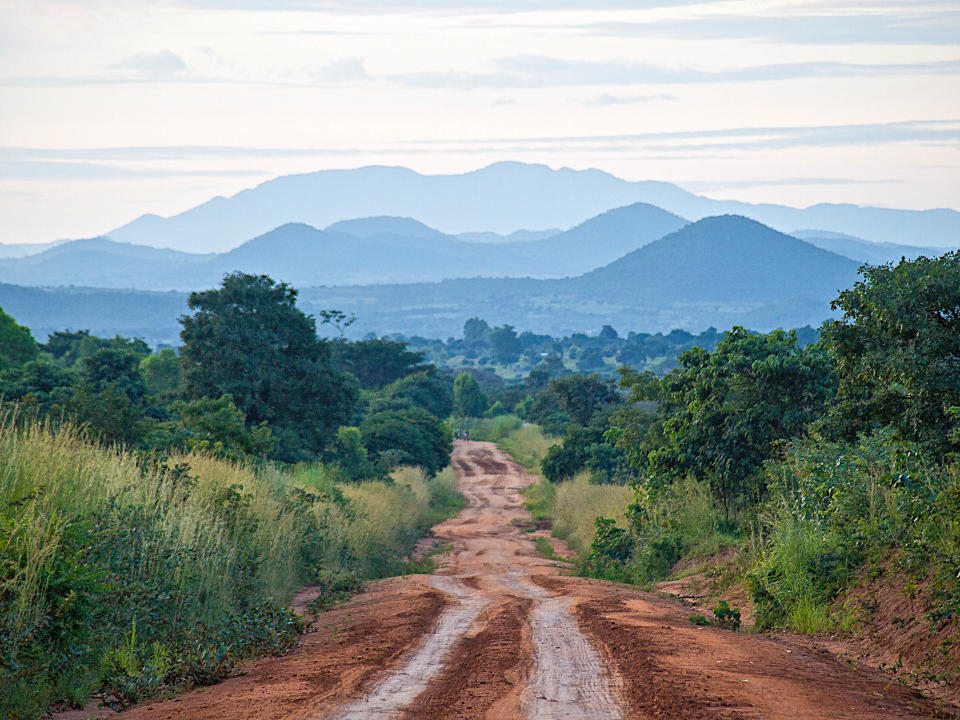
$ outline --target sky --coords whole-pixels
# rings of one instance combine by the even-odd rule
[[[555,0],[326,0],[0,0],[0,242],[38,242],[102,234],[147,212],[174,215],[217,195],[228,196],[278,175],[375,164],[402,165],[424,173],[459,173],[502,160],[544,163],[553,167],[598,168],[629,180],[664,180],[709,197],[802,206],[828,201],[905,208],[960,207],[960,0],[848,0],[837,2],[814,0]]]

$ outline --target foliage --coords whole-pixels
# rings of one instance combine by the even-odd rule
[[[0,308],[0,371],[13,367],[18,367],[35,358],[38,353],[38,347],[29,329],[17,324],[15,320]]]
[[[148,393],[156,402],[165,405],[177,399],[180,389],[180,367],[178,355],[173,349],[164,348],[147,356],[140,361],[140,370]]]
[[[203,452],[234,460],[255,459],[270,455],[273,451],[276,443],[269,427],[264,423],[252,428],[246,425],[243,413],[236,406],[231,395],[227,394],[215,400],[208,398],[189,401],[176,401],[169,406],[169,411],[175,421],[167,425],[173,435],[161,441],[153,441],[156,447],[179,447],[192,452]]]
[[[726,600],[720,599],[717,603],[713,610],[714,622],[719,627],[735,631],[739,629],[741,625],[741,614],[739,608],[731,608]]]
[[[841,401],[831,415],[831,424],[846,441],[879,426],[893,426],[902,440],[921,443],[938,455],[960,448],[948,436],[956,421],[948,414],[951,407],[960,405],[960,250],[932,259],[923,257],[911,262],[863,268],[863,279],[841,293],[832,306],[843,311],[843,319],[825,324],[822,333],[827,346],[836,360],[841,379],[839,388]]]
[[[266,465],[255,468],[198,454],[165,457],[111,450],[92,444],[68,424],[55,431],[31,422],[14,423],[8,418],[0,427],[0,637],[0,717],[37,718],[52,701],[82,700],[96,689],[111,694],[121,704],[145,698],[161,688],[188,688],[217,681],[249,655],[288,651],[303,626],[284,606],[299,586],[342,570],[367,578],[402,569],[418,535],[460,501],[448,472],[430,480],[416,470],[402,471],[393,482],[352,484],[342,492],[318,469],[303,467],[291,475]]]
[[[586,426],[597,411],[619,399],[612,379],[602,377],[595,375],[570,375],[549,381],[548,390],[556,398],[560,408],[569,415],[573,422]]]
[[[407,349],[407,343],[391,341],[383,339],[370,339],[350,343],[344,342],[335,343],[333,347],[335,357],[343,369],[353,374],[364,388],[378,390],[413,373],[430,370],[432,368],[423,365],[424,353]]]
[[[297,291],[283,283],[277,283],[267,277],[235,273],[225,277],[220,288],[191,294],[188,305],[195,314],[183,317],[181,365],[185,391],[189,398],[215,397],[230,394],[250,425],[268,424],[277,440],[276,457],[287,462],[314,458],[332,440],[337,428],[348,419],[356,399],[356,390],[332,364],[328,344],[317,338],[314,320],[296,308]]]
[[[421,408],[439,418],[446,418],[450,416],[454,407],[454,400],[449,379],[438,375],[433,371],[419,371],[395,381],[384,389],[383,394],[387,401],[407,401]]]
[[[761,499],[766,488],[759,470],[778,443],[803,433],[807,423],[822,413],[833,392],[835,380],[827,355],[817,346],[798,348],[795,335],[777,331],[764,335],[752,335],[741,328],[733,328],[711,354],[696,347],[680,356],[681,368],[663,378],[659,408],[664,416],[665,443],[648,455],[650,472],[666,477],[681,477],[688,473],[708,481],[728,514],[745,497]]]
[[[471,374],[462,373],[456,376],[453,386],[454,409],[457,415],[464,417],[482,417],[488,406],[488,400]]]
[[[450,431],[441,420],[422,409],[412,405],[401,408],[371,413],[363,419],[360,428],[364,444],[371,458],[394,466],[399,464],[419,466],[432,475],[447,465],[452,448]]]

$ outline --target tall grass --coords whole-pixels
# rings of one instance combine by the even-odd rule
[[[584,559],[590,554],[595,528],[595,521],[598,516],[614,519],[620,527],[626,525],[625,514],[633,498],[633,491],[627,487],[612,485],[591,484],[588,473],[580,473],[572,479],[556,485],[552,504],[553,516],[553,535],[566,540],[571,549]]]
[[[50,428],[28,423],[15,424],[8,416],[0,426],[0,718],[36,718],[54,701],[78,703],[100,687],[127,703],[144,697],[165,685],[190,686],[213,682],[246,656],[291,648],[298,632],[298,622],[285,608],[296,589],[326,571],[347,568],[369,578],[400,568],[419,534],[442,514],[452,512],[459,499],[449,473],[428,480],[419,470],[398,470],[394,482],[336,486],[322,467],[301,467],[292,475],[272,466],[255,467],[193,454],[158,460],[92,444],[71,427]]]
[[[512,457],[514,461],[535,473],[540,471],[540,463],[550,447],[558,442],[558,440],[544,435],[540,427],[534,424],[525,423],[518,417],[511,415],[502,415],[492,418],[463,420],[463,427],[469,431],[471,439],[495,442]]]

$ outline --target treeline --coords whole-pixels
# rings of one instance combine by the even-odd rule
[[[706,558],[731,548],[739,551],[741,578],[753,599],[758,627],[818,632],[851,629],[872,615],[870,607],[843,602],[848,590],[881,578],[910,596],[916,618],[893,617],[903,632],[917,633],[928,678],[958,678],[960,613],[960,386],[960,252],[941,257],[863,269],[861,280],[833,301],[842,318],[822,325],[817,342],[804,344],[796,332],[751,333],[739,327],[724,334],[712,350],[694,347],[681,353],[678,367],[662,376],[621,367],[619,389],[601,375],[544,379],[532,373],[522,391],[507,390],[494,400],[530,422],[538,422],[561,438],[541,462],[544,476],[556,484],[586,473],[593,482],[631,486],[634,496],[624,518],[598,518],[591,554],[581,567],[587,574],[645,584],[667,577],[680,559]]]
[[[399,343],[377,340],[354,343],[317,337],[316,321],[295,308],[296,291],[266,276],[228,275],[219,288],[190,295],[190,313],[182,319],[182,348],[153,351],[141,341],[61,330],[40,345],[8,315],[0,316],[0,717],[36,718],[53,706],[78,706],[97,692],[116,708],[167,691],[207,684],[225,676],[244,658],[291,649],[304,624],[286,608],[295,590],[309,583],[321,587],[317,608],[357,590],[363,579],[418,569],[408,556],[418,536],[461,504],[449,462],[452,435],[445,422],[454,408],[454,380]],[[335,332],[347,319],[331,310],[319,318]]]
[[[489,369],[511,379],[536,367],[547,368],[559,373],[570,372],[613,374],[620,365],[661,373],[676,367],[679,354],[693,347],[713,350],[723,334],[712,327],[696,335],[678,328],[668,333],[629,332],[624,338],[610,325],[604,325],[596,335],[577,333],[561,337],[518,330],[511,325],[491,326],[483,318],[475,317],[465,321],[462,337],[443,340],[397,334],[384,336],[389,339],[407,343],[413,349],[423,351],[431,362],[444,366]],[[798,342],[808,344],[817,340],[817,331],[808,326],[796,330]]]

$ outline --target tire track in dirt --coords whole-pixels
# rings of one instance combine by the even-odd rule
[[[432,584],[458,603],[445,610],[429,637],[363,697],[326,716],[330,720],[386,719],[399,717],[435,720],[442,718],[501,718],[618,720],[621,716],[613,685],[601,656],[592,648],[570,611],[570,601],[528,581],[529,573],[546,571],[550,563],[536,554],[529,536],[520,532],[521,521],[529,517],[518,491],[530,483],[530,476],[490,443],[458,443],[452,460],[466,504],[459,515],[434,528],[434,537],[453,546]]]

